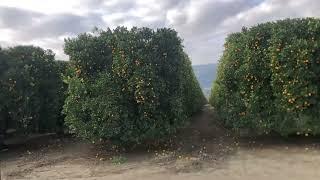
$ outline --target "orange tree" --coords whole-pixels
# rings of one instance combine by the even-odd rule
[[[230,35],[226,40],[224,53],[219,64],[218,77],[213,86],[210,102],[216,109],[221,118],[227,126],[236,129],[243,128],[247,128],[257,133],[268,133],[272,131],[285,135],[296,133],[311,133],[315,134],[319,133],[320,124],[317,120],[319,116],[319,81],[320,62],[319,64],[320,20],[307,17],[306,19],[289,19],[280,21],[261,24],[250,28],[243,28],[242,32]]]
[[[38,47],[28,46],[17,46],[10,48],[1,50],[0,53],[0,87],[1,91],[0,100],[0,119],[2,134],[9,128],[16,129],[21,132],[39,132],[54,131],[58,130],[58,122],[59,120],[61,125],[63,120],[61,114],[64,98],[63,94],[65,89],[61,78],[61,74],[54,58],[54,54],[49,50],[44,50]]]
[[[66,116],[66,123],[73,132],[82,137],[92,140],[102,139],[112,141],[110,142],[123,145],[138,144],[145,142],[156,142],[162,140],[184,125],[192,114],[200,109],[206,101],[192,71],[190,62],[183,50],[180,39],[175,31],[171,29],[159,29],[155,31],[148,28],[133,28],[129,30],[123,27],[119,27],[113,30],[97,31],[92,34],[82,34],[73,39],[67,39],[65,43],[65,51],[70,57],[71,66],[70,70],[71,75],[65,79],[69,82],[68,95],[64,108]]]

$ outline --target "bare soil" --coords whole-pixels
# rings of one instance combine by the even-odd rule
[[[2,179],[30,179],[34,180],[57,179],[100,180],[104,179],[113,180],[161,180],[165,179],[186,180],[192,179],[197,180],[215,179],[222,180],[299,180],[320,180],[320,138],[298,138],[282,139],[278,137],[246,138],[236,138],[216,122],[213,111],[210,107],[206,106],[202,113],[197,114],[189,127],[181,130],[177,135],[166,144],[158,147],[140,148],[130,151],[118,151],[109,145],[101,144],[94,144],[71,137],[50,137],[34,140],[25,144],[11,145],[7,150],[0,153]]]

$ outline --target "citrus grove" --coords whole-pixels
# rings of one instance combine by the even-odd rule
[[[181,128],[188,124],[191,116],[200,110],[207,101],[202,92],[191,66],[191,61],[183,49],[182,41],[175,30],[167,28],[153,29],[116,27],[118,28],[104,30],[96,29],[92,32],[80,34],[76,37],[65,39],[64,50],[69,57],[69,61],[56,61],[52,51],[32,46],[17,46],[0,50],[0,146],[9,129],[13,129],[22,134],[66,131],[93,142],[105,141],[118,145],[129,147],[141,144],[157,144],[169,138]],[[312,17],[302,19],[289,19],[264,23],[248,28],[243,28],[241,32],[230,34],[226,39],[224,51],[219,63],[217,78],[213,85],[209,101],[226,127],[236,130],[247,129],[256,134],[265,134],[274,133],[286,136],[293,134],[306,135],[320,133],[320,94],[320,20]]]
[[[60,133],[66,130],[90,141],[105,140],[115,144],[123,145],[140,144],[144,142],[156,143],[166,138],[188,123],[188,119],[205,104],[206,100],[194,75],[189,58],[183,50],[182,41],[174,30],[165,28],[156,30],[145,28],[133,28],[129,30],[123,27],[119,27],[113,30],[102,31],[97,29],[93,32],[81,34],[75,38],[65,39],[65,53],[70,56],[70,61],[55,61],[52,50],[44,50],[38,47],[30,46],[19,46],[0,50],[0,81],[1,87],[0,101],[1,145],[4,136],[12,129],[21,134],[52,132]]]
[[[92,33],[82,34],[75,38],[67,39],[65,43],[65,52],[70,58],[70,74],[66,78],[69,86],[64,107],[65,121],[70,130],[79,136],[94,141],[102,139],[117,144],[124,145],[139,144],[149,142],[153,143],[161,140],[176,132],[178,128],[182,127],[187,123],[190,116],[201,108],[206,101],[192,70],[191,63],[183,49],[180,39],[174,30],[165,28],[154,31],[148,28],[133,28],[129,30],[123,27],[119,27],[113,30],[109,29],[105,31],[97,30]]]
[[[244,128],[248,129],[252,132],[260,134],[277,133],[282,135],[299,134],[307,135],[320,133],[320,98],[319,94],[320,88],[320,19],[306,18],[304,19],[289,19],[261,24],[248,28],[243,28],[241,32],[229,35],[225,43],[225,49],[219,64],[217,80],[214,83],[210,99],[210,103],[215,107],[218,114],[226,126],[238,130]]]
[[[4,134],[9,129],[14,129],[19,133],[33,133],[56,132],[60,132],[63,127],[63,116],[61,113],[65,98],[64,93],[66,89],[66,85],[63,83],[61,74],[64,72],[66,66],[65,62],[54,60],[54,54],[49,50],[44,50],[38,47],[30,46],[16,46],[16,47],[5,49],[0,49],[0,119],[0,135]]]

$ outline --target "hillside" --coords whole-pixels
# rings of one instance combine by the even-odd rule
[[[193,69],[196,76],[205,95],[207,97],[209,96],[212,83],[215,79],[216,78],[216,74],[217,64],[207,64],[203,65],[193,65]]]

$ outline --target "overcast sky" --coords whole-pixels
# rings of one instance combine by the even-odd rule
[[[0,0],[0,46],[5,47],[20,44],[32,44],[51,49],[56,53],[56,57],[60,59],[69,59],[63,52],[63,39],[84,32],[91,31],[94,26],[104,29],[108,27],[113,28],[120,25],[129,27],[136,26],[140,27],[145,26],[153,28],[164,27],[170,27],[176,29],[181,37],[184,39],[184,45],[187,52],[191,57],[193,64],[204,64],[217,62],[222,52],[224,40],[227,34],[238,31],[244,26],[248,26],[267,21],[287,18],[302,17],[320,17],[320,1],[316,0],[138,0],[134,1],[126,0]]]

